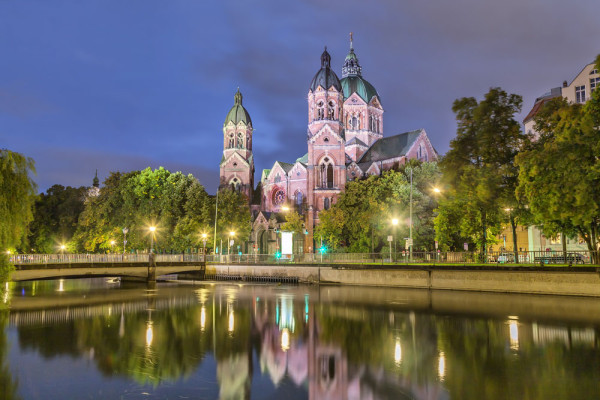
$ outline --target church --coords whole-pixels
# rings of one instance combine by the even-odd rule
[[[220,165],[220,188],[231,187],[246,194],[250,200],[253,219],[253,225],[248,252],[262,254],[272,254],[279,248],[276,229],[285,218],[284,213],[288,210],[294,210],[305,218],[305,235],[297,234],[294,240],[294,253],[313,253],[315,249],[313,238],[314,227],[319,223],[319,213],[330,208],[344,190],[347,182],[370,175],[377,175],[411,159],[434,162],[439,157],[423,128],[390,136],[384,136],[383,110],[382,101],[375,87],[364,78],[351,38],[349,51],[341,68],[341,80],[331,66],[331,57],[326,47],[320,58],[320,67],[310,82],[308,93],[307,152],[292,162],[275,161],[272,168],[263,170],[258,185],[254,186],[254,161],[252,151],[253,125],[249,114],[242,104],[242,95],[238,89],[234,97],[234,104],[227,115],[223,127],[223,155]]]

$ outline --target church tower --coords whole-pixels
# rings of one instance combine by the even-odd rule
[[[352,34],[350,34],[350,49],[342,68],[342,77],[341,84],[344,98],[343,111],[343,123],[346,134],[346,152],[352,161],[357,161],[375,142],[383,137],[383,110],[380,97],[376,90],[362,75],[362,68],[354,51]]]
[[[242,104],[242,95],[238,88],[234,98],[234,104],[228,113],[223,125],[223,156],[220,165],[220,182],[219,189],[226,187],[230,187],[235,190],[245,193],[248,197],[249,201],[252,199],[254,180],[254,162],[252,152],[252,132],[253,134],[252,122],[249,114]]]
[[[308,130],[307,134],[308,150],[307,168],[308,172],[307,192],[308,214],[306,227],[308,231],[306,251],[312,251],[313,235],[313,228],[318,222],[320,211],[328,209],[336,201],[339,193],[345,189],[346,177],[345,135],[342,120],[343,93],[339,78],[331,68],[331,58],[326,48],[321,56],[321,67],[315,75],[311,83],[308,94]]]

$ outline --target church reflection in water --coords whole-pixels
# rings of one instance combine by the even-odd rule
[[[220,399],[261,398],[260,390],[265,390],[265,398],[354,399],[401,399],[440,400],[453,398],[474,399],[485,393],[488,399],[517,398],[526,387],[538,394],[553,392],[588,395],[600,376],[597,326],[595,322],[550,323],[504,312],[502,308],[491,310],[494,316],[481,316],[477,310],[460,314],[438,311],[451,303],[447,297],[437,298],[430,292],[390,291],[382,295],[375,289],[296,287],[220,284],[192,288],[161,287],[153,291],[113,290],[102,295],[103,301],[83,300],[76,294],[52,299],[53,307],[34,309],[44,295],[14,297],[9,323],[18,329],[20,350],[36,350],[45,358],[74,353],[93,361],[104,376],[125,376],[142,386],[158,389],[163,385],[210,384],[201,376],[208,367],[216,376],[215,389]]]

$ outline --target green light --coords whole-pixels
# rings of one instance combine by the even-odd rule
[[[327,247],[324,245],[323,245],[319,248],[319,252],[322,254],[325,254],[327,251]]]
[[[275,257],[278,259],[280,259],[282,254],[280,254],[282,253],[278,251],[275,253]]]

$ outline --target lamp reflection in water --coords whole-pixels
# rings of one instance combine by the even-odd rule
[[[147,322],[146,335],[146,347],[149,348],[150,348],[153,340],[153,324],[151,320],[148,320]]]
[[[284,352],[286,352],[290,347],[290,338],[289,329],[286,328],[282,330],[281,337],[281,347]]]
[[[399,339],[396,339],[394,357],[396,364],[400,364],[402,360],[402,351],[400,341]]]
[[[516,316],[509,316],[509,320],[508,322],[509,326],[509,330],[510,346],[511,350],[519,350],[519,344],[518,321],[518,317]]]
[[[201,331],[203,331],[205,330],[206,316],[206,310],[204,306],[202,306],[200,316],[200,323]]]
[[[59,279],[59,288],[56,290],[59,292],[64,292],[64,279]]]
[[[229,333],[233,333],[234,329],[234,313],[232,308],[229,313],[228,329]]]
[[[442,350],[439,354],[438,367],[438,373],[439,379],[443,381],[445,377],[445,355],[443,351]]]

